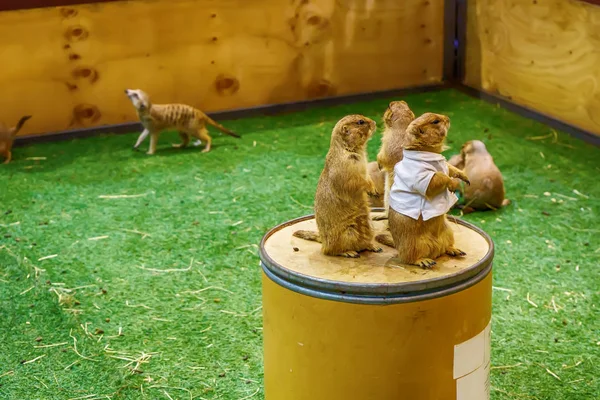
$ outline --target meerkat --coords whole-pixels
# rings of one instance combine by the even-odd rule
[[[407,127],[416,117],[405,101],[391,101],[383,116],[385,127],[382,136],[380,149],[377,155],[377,161],[381,170],[385,171],[384,207],[385,211],[382,215],[375,216],[373,220],[383,220],[387,219],[389,206],[388,202],[389,198],[389,194],[393,181],[394,167],[402,158],[405,132]]]
[[[381,170],[377,161],[373,161],[368,163],[367,167],[367,171],[370,178],[374,182],[377,194],[373,194],[369,196],[369,203],[370,207],[375,208],[384,208],[385,179],[387,174],[385,171]]]
[[[347,115],[337,122],[332,132],[330,147],[325,160],[325,164],[319,179],[315,196],[314,208],[318,232],[300,230],[293,233],[294,237],[321,242],[321,252],[326,255],[359,258],[362,251],[381,252],[382,248],[375,243],[368,201],[368,194],[376,194],[375,184],[367,173],[367,164],[366,143],[372,136],[376,128],[376,122],[362,115]]]
[[[461,148],[460,154],[454,156],[448,161],[458,168],[463,170],[470,177],[471,184],[460,191],[463,195],[464,199],[464,205],[460,205],[464,213],[469,213],[474,211],[495,210],[510,204],[510,200],[505,198],[505,190],[503,178],[501,173],[483,142],[478,140],[473,140],[465,143]]]
[[[5,157],[4,164],[8,164],[12,158],[12,149],[14,142],[16,136],[26,121],[32,117],[30,116],[23,116],[18,122],[16,126],[9,128],[5,125],[0,123],[0,156]]]
[[[378,235],[376,240],[396,248],[398,252],[397,258],[401,263],[415,265],[428,268],[436,264],[435,259],[444,254],[452,256],[465,256],[464,252],[454,246],[454,235],[447,222],[446,213],[458,199],[453,193],[462,180],[468,183],[469,179],[462,171],[449,165],[441,154],[450,124],[449,118],[443,114],[425,113],[410,123],[406,130],[406,139],[403,152],[403,158],[394,168],[394,182],[390,191],[389,228],[391,235],[385,234]],[[391,236],[392,243],[388,242]]]
[[[142,142],[150,135],[150,145],[147,154],[151,155],[155,153],[158,137],[161,132],[167,129],[177,129],[182,140],[182,144],[174,144],[173,146],[179,148],[185,148],[189,143],[190,137],[194,137],[201,141],[206,143],[202,152],[209,152],[211,149],[211,144],[212,140],[206,128],[206,124],[212,125],[224,133],[234,137],[239,138],[240,136],[224,127],[209,117],[201,111],[191,106],[183,104],[152,104],[147,93],[141,90],[126,89],[125,92],[129,98],[136,110],[139,118],[144,128],[133,148],[137,149]]]

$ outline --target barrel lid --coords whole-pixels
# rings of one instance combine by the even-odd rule
[[[293,286],[294,290],[322,297],[350,296],[383,298],[388,297],[408,297],[415,296],[436,297],[444,292],[460,286],[464,287],[466,282],[482,275],[485,270],[491,268],[494,247],[491,238],[479,228],[462,220],[448,216],[449,223],[454,233],[456,247],[467,253],[465,257],[455,257],[443,256],[435,260],[437,264],[431,269],[426,269],[416,266],[401,264],[394,258],[396,250],[382,244],[382,253],[363,252],[357,259],[322,255],[320,243],[304,240],[291,235],[298,230],[317,230],[316,222],[312,214],[283,223],[272,229],[264,236],[260,246],[261,265],[270,278],[281,284]],[[383,221],[372,221],[376,234],[384,232],[385,226]],[[373,210],[372,215],[381,214],[381,209]]]

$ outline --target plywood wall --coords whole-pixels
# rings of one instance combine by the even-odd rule
[[[600,6],[576,0],[468,0],[467,22],[466,84],[508,98],[517,103],[531,108],[589,131],[600,135]]]
[[[441,82],[443,66],[443,0],[134,0],[64,7],[0,12],[0,89],[0,118],[7,123],[15,122],[23,113],[35,116],[24,127],[23,135],[136,121],[135,114],[124,93],[125,88],[145,89],[156,103],[183,102],[211,111],[231,109],[315,98],[399,88]]]

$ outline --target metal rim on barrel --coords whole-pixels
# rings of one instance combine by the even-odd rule
[[[327,280],[306,275],[287,269],[273,260],[265,250],[265,243],[274,233],[293,224],[314,218],[314,213],[287,221],[274,227],[265,234],[260,243],[259,254],[263,270],[268,277],[276,283],[293,291],[315,297],[345,302],[371,304],[387,304],[418,301],[445,296],[465,289],[475,284],[485,278],[492,268],[494,249],[494,244],[490,236],[479,228],[472,224],[448,215],[449,222],[457,223],[474,231],[483,237],[488,245],[488,251],[479,261],[468,268],[450,275],[413,282],[405,282],[394,284],[359,284]],[[384,210],[373,208],[374,212]]]

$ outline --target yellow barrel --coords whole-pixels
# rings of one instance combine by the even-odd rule
[[[490,338],[493,242],[487,234],[471,224],[449,217],[458,247],[468,254],[462,258],[440,257],[432,270],[424,270],[419,267],[393,264],[395,250],[384,246],[383,253],[362,253],[359,259],[325,256],[320,253],[320,244],[293,237],[292,233],[299,229],[317,230],[315,217],[311,215],[286,222],[265,234],[260,247],[261,264],[263,271],[264,362],[265,400],[489,400]],[[382,222],[373,222],[378,233],[384,229]]]

